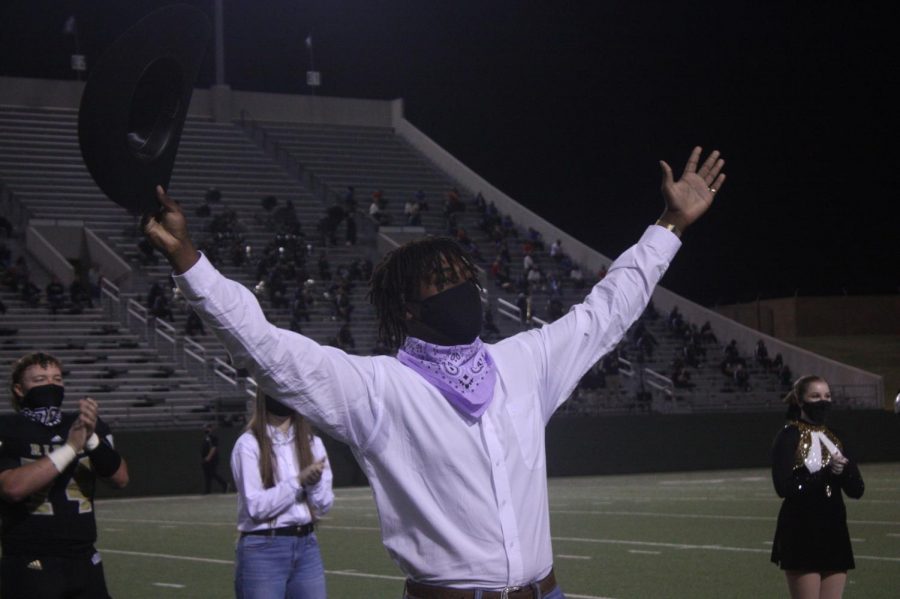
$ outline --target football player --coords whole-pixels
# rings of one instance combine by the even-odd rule
[[[13,365],[10,382],[14,414],[0,416],[0,548],[0,596],[4,599],[59,599],[64,598],[104,599],[108,597],[100,556],[95,549],[96,525],[94,514],[94,491],[97,478],[106,479],[113,487],[121,488],[128,484],[128,466],[113,446],[110,428],[97,416],[98,404],[91,398],[78,400],[78,412],[62,413],[64,388],[61,362],[50,355],[38,352],[26,355]]]

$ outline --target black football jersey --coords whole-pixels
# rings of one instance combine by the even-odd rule
[[[96,477],[89,457],[82,453],[45,488],[14,504],[0,499],[0,543],[4,555],[35,555],[80,556],[91,553],[96,537],[96,524],[94,514],[94,501]],[[68,431],[77,413],[63,414],[60,425],[47,427],[18,414],[0,416],[0,471],[16,468],[39,459],[65,444]],[[95,432],[101,438],[111,440],[110,428],[98,418]]]

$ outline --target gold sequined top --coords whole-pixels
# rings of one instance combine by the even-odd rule
[[[805,465],[805,461],[808,456],[812,442],[812,432],[821,432],[842,451],[843,447],[839,440],[828,428],[823,425],[815,425],[799,420],[790,422],[790,426],[796,426],[801,434],[795,455],[794,466],[795,470]],[[821,452],[822,458],[822,467],[825,468],[832,460],[831,454],[826,450]]]

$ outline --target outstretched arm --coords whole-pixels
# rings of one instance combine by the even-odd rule
[[[680,246],[679,240],[661,228],[679,235],[706,212],[726,177],[722,172],[724,162],[716,150],[697,169],[702,148],[694,147],[680,180],[675,181],[670,167],[664,162],[660,163],[663,170],[662,191],[665,207],[658,223],[662,227],[650,226],[638,243],[627,250],[613,263],[605,277],[591,291],[583,302],[573,307],[565,316],[542,328],[513,338],[530,344],[539,364],[538,372],[543,385],[542,406],[545,422],[568,396],[582,376],[602,357],[616,347],[628,329],[646,308],[655,288]]]
[[[277,327],[268,322],[255,296],[245,286],[224,277],[197,251],[188,233],[186,218],[178,205],[159,187],[160,211],[144,217],[144,232],[153,244],[164,253],[175,271],[175,281],[190,305],[228,350],[236,365],[248,368],[254,378],[269,395],[307,417],[318,427],[352,446],[361,447],[368,441],[367,431],[372,430],[377,421],[376,412],[381,409],[376,399],[375,378],[373,360],[349,355],[335,348],[325,347],[306,337]]]

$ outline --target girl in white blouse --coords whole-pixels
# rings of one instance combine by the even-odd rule
[[[314,528],[315,520],[330,509],[333,503],[332,474],[321,438],[312,434],[309,424],[302,416],[258,390],[254,412],[246,430],[237,441],[232,452],[231,466],[238,494],[238,529],[240,533],[236,554],[235,594],[238,599],[324,599],[326,595],[324,570]]]

